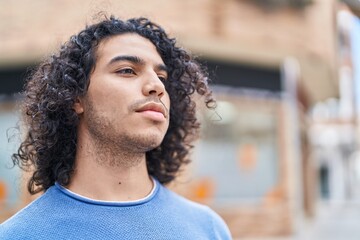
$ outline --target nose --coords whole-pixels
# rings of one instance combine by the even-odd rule
[[[160,98],[164,95],[165,89],[165,87],[163,83],[159,78],[155,72],[148,74],[145,78],[145,82],[143,86],[143,94],[146,96],[157,96]]]

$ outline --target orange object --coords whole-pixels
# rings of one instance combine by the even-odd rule
[[[190,198],[195,201],[203,203],[207,201],[212,199],[214,194],[215,186],[214,181],[210,178],[201,178],[203,179],[199,179],[193,184],[191,193],[192,191]]]
[[[0,179],[0,202],[5,200],[5,199],[7,195],[7,188],[6,184],[2,181]]]
[[[254,169],[256,165],[257,159],[257,148],[255,145],[251,144],[245,144],[240,147],[238,155],[240,169],[247,170],[245,171],[250,171]]]

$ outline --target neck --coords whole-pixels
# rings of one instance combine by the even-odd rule
[[[69,190],[86,197],[97,200],[112,201],[130,201],[140,199],[146,197],[151,191],[153,187],[153,183],[149,175],[147,170],[145,153],[137,153],[119,149],[119,147],[103,146],[88,138],[78,137],[77,152],[75,160],[75,170],[70,183],[67,187]]]

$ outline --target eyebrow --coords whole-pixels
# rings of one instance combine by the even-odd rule
[[[111,59],[108,65],[111,65],[117,62],[126,61],[136,64],[143,65],[145,65],[145,61],[142,59],[136,56],[126,55],[120,55]],[[155,69],[159,71],[163,71],[168,72],[168,68],[163,64],[157,64],[155,67]]]

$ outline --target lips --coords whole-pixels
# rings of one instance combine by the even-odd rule
[[[163,118],[167,118],[167,115],[165,107],[160,103],[150,102],[146,104],[137,109],[136,108],[136,112],[142,112],[151,111],[155,112],[160,113],[165,117]]]

